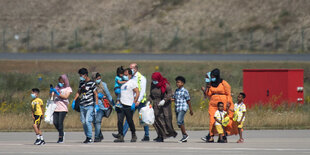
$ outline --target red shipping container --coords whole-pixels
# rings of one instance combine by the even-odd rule
[[[250,107],[256,104],[272,104],[276,105],[280,104],[284,102],[293,103],[299,103],[303,104],[304,102],[303,92],[304,84],[304,69],[243,69],[243,90],[246,95],[245,103]]]

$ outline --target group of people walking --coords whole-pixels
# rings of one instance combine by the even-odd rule
[[[186,132],[184,118],[187,111],[192,115],[194,115],[191,104],[189,91],[184,87],[186,80],[183,76],[176,76],[175,81],[177,88],[173,93],[170,82],[162,76],[160,72],[153,72],[152,77],[150,95],[146,96],[146,91],[147,79],[139,72],[139,68],[136,63],[132,63],[128,68],[118,67],[116,73],[114,91],[116,98],[115,103],[112,97],[107,85],[102,79],[98,72],[93,72],[89,78],[87,68],[82,68],[78,70],[80,81],[79,87],[71,105],[74,110],[79,109],[80,113],[80,119],[83,125],[84,133],[86,137],[84,143],[101,142],[104,138],[101,131],[101,123],[103,116],[108,117],[111,112],[112,106],[117,113],[117,123],[118,133],[111,133],[115,138],[114,142],[124,142],[124,137],[130,127],[131,133],[131,142],[136,142],[137,140],[135,125],[133,119],[134,112],[146,106],[148,102],[152,103],[154,109],[155,121],[153,125],[158,136],[153,141],[160,142],[164,142],[164,139],[171,137],[176,137],[177,133],[173,127],[171,102],[175,103],[175,111],[178,127],[181,129],[182,137],[179,141],[180,143],[187,142],[189,136]],[[208,72],[205,79],[206,85],[201,88],[205,97],[210,97],[209,108],[209,134],[201,139],[207,142],[214,142],[214,135],[218,134],[219,138],[218,142],[227,142],[226,136],[241,133],[238,142],[243,142],[242,133],[245,112],[246,110],[243,101],[245,94],[241,92],[238,98],[238,103],[233,104],[231,94],[231,89],[228,83],[220,78],[220,71],[215,68],[212,72]],[[67,75],[60,75],[57,86],[50,88],[50,93],[54,100],[57,106],[53,115],[53,123],[59,134],[57,143],[64,143],[64,127],[63,123],[68,111],[69,97],[72,92]],[[39,96],[39,89],[34,88],[31,95],[33,99],[32,104],[32,108],[34,123],[33,127],[37,136],[35,143],[37,145],[41,145],[45,144],[40,127],[41,120],[44,113],[43,103]],[[144,136],[140,141],[150,141],[149,126],[143,123],[144,131]],[[94,140],[92,140],[92,123],[95,128]]]

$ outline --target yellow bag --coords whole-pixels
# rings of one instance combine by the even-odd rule
[[[227,115],[222,121],[222,124],[225,128],[229,123],[230,119]]]

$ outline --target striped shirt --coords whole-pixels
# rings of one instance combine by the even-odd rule
[[[95,101],[94,91],[96,90],[96,83],[93,81],[91,80],[87,82],[83,81],[80,81],[79,90],[79,92],[81,96],[80,104],[81,106],[85,106],[94,105]]]

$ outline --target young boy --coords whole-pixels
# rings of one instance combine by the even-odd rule
[[[236,116],[234,120],[238,125],[238,131],[240,139],[236,142],[239,143],[243,143],[244,141],[243,137],[242,136],[243,126],[245,119],[246,107],[244,103],[243,102],[246,96],[244,92],[243,94],[242,92],[238,95],[237,99],[238,103],[235,103],[234,106],[234,113]]]
[[[222,102],[218,102],[218,109],[215,113],[214,117],[216,121],[215,122],[215,127],[219,135],[219,139],[218,142],[220,143],[224,143],[226,142],[223,137],[224,137],[224,128],[222,124],[222,122],[227,114],[226,110],[225,112],[224,109],[224,103]]]
[[[175,109],[178,127],[181,129],[183,137],[182,138],[179,142],[181,143],[183,142],[187,142],[187,140],[189,137],[187,133],[186,132],[184,122],[184,117],[189,107],[190,113],[190,115],[193,115],[193,113],[190,100],[190,96],[188,90],[184,88],[184,85],[186,82],[185,78],[181,76],[179,76],[175,78],[177,88],[174,95]]]
[[[33,127],[36,134],[37,139],[36,140],[34,144],[37,145],[44,145],[45,143],[44,139],[43,138],[42,133],[40,129],[41,120],[43,119],[44,110],[43,105],[43,100],[38,97],[40,92],[41,91],[37,88],[33,88],[32,91],[31,95],[32,99],[33,99],[31,103],[32,111],[32,117],[34,121]]]

